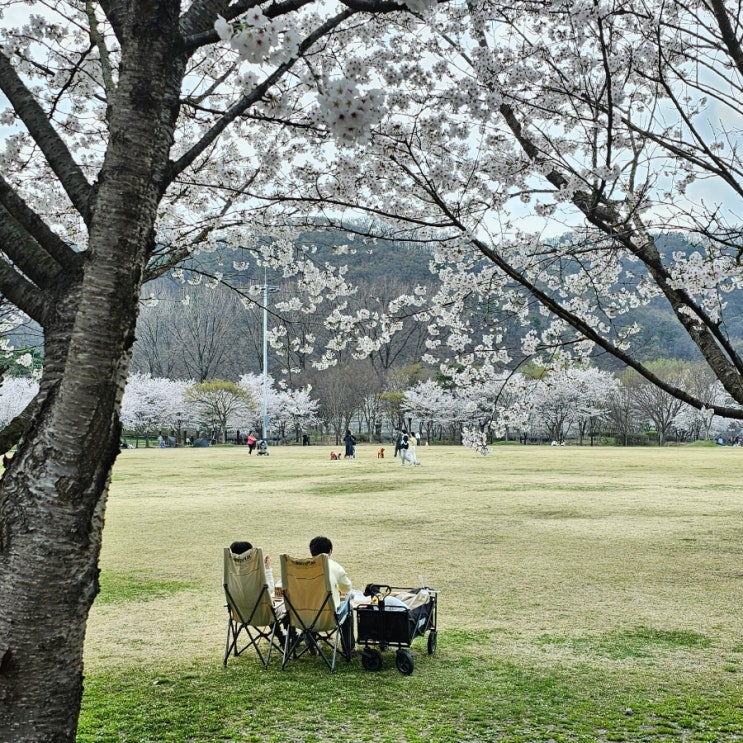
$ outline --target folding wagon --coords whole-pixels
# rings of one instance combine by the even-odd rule
[[[403,588],[377,584],[368,584],[364,593],[372,598],[372,603],[356,605],[357,629],[357,642],[364,645],[361,651],[362,666],[368,671],[379,671],[383,664],[382,651],[396,647],[396,666],[399,672],[405,675],[413,674],[414,667],[413,655],[407,650],[415,638],[428,633],[427,650],[429,654],[435,653],[437,641],[437,605],[438,591],[430,588]]]

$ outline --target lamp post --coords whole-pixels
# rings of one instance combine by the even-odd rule
[[[265,268],[264,270],[263,299],[263,390],[262,413],[262,439],[267,442],[268,421],[267,406],[268,376],[268,340],[267,336],[268,332],[268,293],[278,291],[278,287],[268,285]]]

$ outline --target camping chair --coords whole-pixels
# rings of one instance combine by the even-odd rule
[[[283,605],[275,606],[269,591],[262,548],[254,548],[240,555],[233,554],[229,548],[224,548],[224,563],[223,582],[227,603],[228,617],[227,639],[223,665],[226,666],[228,658],[231,653],[236,657],[250,647],[254,648],[265,668],[268,667],[271,651],[275,647],[278,652],[282,652],[280,620],[284,613]],[[260,640],[267,641],[267,647],[261,647]]]
[[[338,651],[346,660],[350,662],[352,647],[347,647],[344,632],[351,628],[346,622],[353,622],[353,613],[349,610],[341,617],[334,602],[329,575],[328,555],[324,554],[309,558],[299,559],[280,554],[282,585],[289,626],[285,641],[282,664],[283,670],[289,660],[298,658],[308,653],[317,652],[332,673],[335,668]]]

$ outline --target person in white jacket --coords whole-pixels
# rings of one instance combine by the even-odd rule
[[[414,466],[419,466],[420,462],[418,461],[416,448],[417,444],[417,439],[414,432],[411,431],[407,436],[408,444],[407,450],[401,449],[401,464],[403,464],[407,461]]]
[[[352,612],[350,602],[351,597],[352,583],[345,570],[339,563],[332,559],[333,546],[330,538],[319,536],[312,539],[309,546],[311,555],[315,557],[323,553],[328,555],[328,563],[330,574],[330,583],[337,614],[342,627],[343,642],[347,652],[353,652],[355,642]],[[340,596],[341,590],[346,594],[345,598],[341,603]]]

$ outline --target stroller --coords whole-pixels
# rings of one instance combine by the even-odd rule
[[[257,444],[257,455],[264,455],[268,456],[269,454],[268,449],[268,445],[265,439],[261,439]]]
[[[379,671],[383,664],[382,651],[391,647],[396,649],[396,666],[399,672],[405,675],[413,674],[414,662],[412,654],[404,648],[409,648],[415,638],[428,632],[427,649],[429,654],[435,653],[437,642],[437,603],[438,591],[430,588],[402,588],[376,584],[367,584],[364,594],[372,597],[372,603],[355,607],[357,619],[357,642],[364,644],[361,654],[362,666],[369,671]]]

